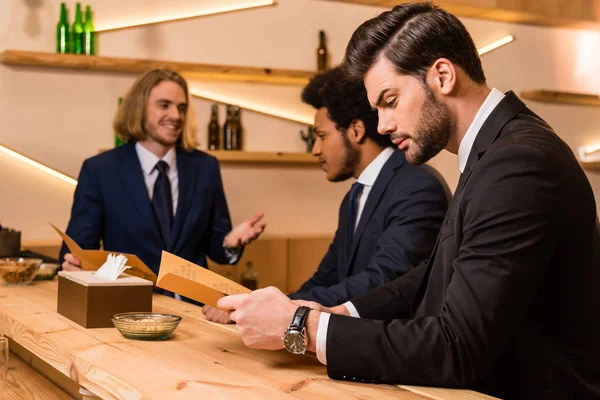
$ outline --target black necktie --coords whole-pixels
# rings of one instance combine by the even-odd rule
[[[356,224],[358,209],[358,198],[362,192],[364,185],[356,181],[352,186],[350,191],[349,198],[349,203],[348,234],[348,244],[351,245],[354,234]]]
[[[152,203],[157,219],[159,223],[164,240],[168,245],[173,219],[173,208],[170,182],[167,173],[169,167],[167,163],[161,160],[157,163],[155,167],[158,172],[158,176],[154,186]]]

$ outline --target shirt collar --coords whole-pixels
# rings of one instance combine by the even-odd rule
[[[143,171],[146,176],[152,173],[158,161],[162,160],[166,162],[169,166],[169,170],[172,171],[176,169],[176,153],[174,147],[169,150],[161,160],[155,154],[148,150],[138,142],[134,145]]]
[[[362,172],[356,180],[358,182],[365,186],[369,187],[373,186],[380,172],[384,165],[392,155],[394,153],[395,149],[391,147],[386,147]]]
[[[482,126],[492,112],[505,96],[504,94],[495,88],[492,88],[476,115],[474,119],[460,143],[458,153],[458,166],[461,173],[463,173],[467,163],[468,158],[475,140]]]

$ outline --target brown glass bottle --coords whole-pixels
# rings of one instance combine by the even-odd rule
[[[328,51],[326,45],[326,41],[325,32],[321,30],[319,33],[319,46],[317,50],[317,69],[320,73],[328,69],[328,56],[329,58]]]
[[[243,128],[241,123],[240,106],[234,106],[233,111],[233,120],[235,123],[234,141],[234,146],[235,150],[241,151],[243,148]]]
[[[227,105],[227,115],[226,120],[223,126],[223,146],[224,150],[235,150],[234,143],[234,137],[236,128],[235,126],[235,122],[233,118],[233,105]]]
[[[255,290],[258,289],[258,272],[254,271],[252,262],[248,261],[246,264],[246,270],[241,275],[240,281],[241,285],[251,290]]]
[[[208,125],[208,150],[218,150],[220,147],[220,127],[218,121],[218,106],[215,102],[212,106],[212,110],[211,117],[210,121]]]

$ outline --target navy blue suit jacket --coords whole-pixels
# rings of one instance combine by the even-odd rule
[[[66,233],[84,249],[99,249],[102,241],[104,250],[135,254],[151,269],[158,273],[161,255],[163,249],[206,268],[206,256],[221,264],[228,264],[227,256],[222,246],[224,238],[232,229],[217,158],[196,150],[190,152],[177,148],[176,158],[179,184],[179,199],[169,243],[164,241],[152,208],[134,143],[129,143],[86,160],[83,164],[75,193],[70,221]],[[60,263],[69,249],[63,244],[60,255]]]
[[[414,166],[406,162],[403,152],[395,151],[384,165],[369,194],[354,235],[352,246],[348,247],[348,194],[344,197],[339,210],[338,228],[328,250],[315,273],[291,298],[316,301],[326,306],[338,305],[358,295],[392,280],[405,273],[428,257],[432,250],[445,215],[449,201],[449,190],[441,177],[438,178],[432,168],[425,166]]]

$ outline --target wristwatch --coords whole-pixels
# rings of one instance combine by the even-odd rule
[[[284,333],[283,338],[284,347],[291,353],[301,355],[305,354],[308,347],[308,339],[306,333],[305,325],[306,319],[311,308],[304,306],[300,306],[295,313],[292,321],[288,328]]]

